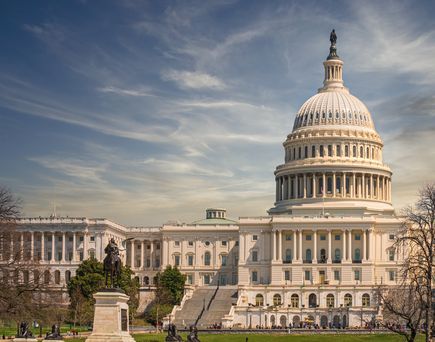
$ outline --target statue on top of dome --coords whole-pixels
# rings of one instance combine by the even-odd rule
[[[337,40],[337,36],[335,32],[335,29],[333,29],[330,35],[330,38],[331,46],[335,46]]]

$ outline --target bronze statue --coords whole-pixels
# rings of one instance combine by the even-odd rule
[[[182,338],[181,336],[177,334],[177,330],[175,324],[171,323],[169,323],[168,328],[168,334],[165,339],[166,342],[182,342]]]
[[[335,29],[333,29],[330,35],[330,38],[331,46],[335,46],[335,45],[337,41],[337,36],[335,32]]]
[[[59,325],[55,324],[53,324],[51,329],[51,333],[49,332],[47,332],[45,339],[46,340],[63,340],[62,335],[61,337]]]
[[[200,340],[198,338],[198,331],[195,325],[191,325],[189,330],[190,330],[189,334],[187,338],[187,341],[190,342],[200,342]]]
[[[113,238],[109,242],[105,249],[106,256],[103,262],[104,265],[105,281],[106,288],[109,288],[108,280],[110,275],[110,288],[114,288],[119,286],[119,279],[121,272],[121,259],[119,255],[119,250],[118,246]]]
[[[20,323],[19,327],[16,338],[32,338],[33,336],[33,335],[30,329],[28,322],[23,321],[23,322]]]

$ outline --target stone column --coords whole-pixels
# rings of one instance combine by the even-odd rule
[[[276,179],[276,202],[280,201],[279,200],[279,181],[277,177]]]
[[[323,188],[322,191],[322,197],[325,197],[326,193],[326,175],[324,172],[322,175],[322,183],[323,181],[322,188]]]
[[[134,269],[135,267],[135,245],[134,240],[135,242],[134,238],[132,241],[131,239],[130,246],[131,251],[130,255],[131,257],[130,261],[130,265],[131,269]]]
[[[374,191],[373,178],[373,174],[370,174],[370,198],[373,199],[374,197]]]
[[[281,264],[282,262],[282,233],[280,229],[278,232],[278,260]]]
[[[73,238],[72,255],[72,261],[75,262],[77,261],[76,254],[76,232],[73,232]]]
[[[275,261],[276,259],[276,247],[277,249],[276,242],[276,231],[272,231],[272,261]]]
[[[327,263],[331,263],[332,261],[332,232],[329,228],[328,233],[328,256]]]
[[[292,263],[295,260],[297,260],[297,231],[295,230],[293,230],[293,251],[292,260],[293,258]]]
[[[311,197],[316,198],[316,190],[317,192],[316,185],[316,177],[315,173],[313,173],[312,184],[312,190],[313,196]]]
[[[314,244],[313,259],[313,263],[317,263],[317,230],[314,230],[313,234]]]
[[[45,257],[45,240],[44,233],[42,230],[41,235],[41,260],[44,261]]]
[[[348,231],[349,235],[348,243],[349,249],[349,259],[352,263],[353,258],[352,241],[352,230],[350,230]]]
[[[379,201],[380,197],[380,176],[378,175],[377,174],[376,183],[377,188],[376,193],[376,197]]]
[[[65,245],[66,243],[66,233],[64,232],[62,232],[62,257],[61,261],[64,262],[66,261],[65,255],[66,251]]]
[[[145,255],[144,252],[145,252],[144,248],[145,244],[144,246],[144,240],[141,240],[141,255],[140,268],[142,269],[146,268],[143,266],[145,265],[144,260]],[[181,255],[181,259],[180,262],[183,258],[183,255]]]
[[[240,232],[239,235],[239,262],[244,263],[245,263],[244,256],[245,252],[244,251],[245,245],[244,241],[245,239],[244,232]]]
[[[374,246],[375,248],[374,239],[374,234],[372,229],[369,229],[368,232],[368,245],[369,243],[368,254],[367,258],[370,262],[373,259],[374,255]]]
[[[342,197],[346,197],[347,188],[346,183],[346,174],[347,173],[343,172],[342,177],[341,188],[342,188],[341,192],[342,190]]]
[[[150,267],[153,268],[155,264],[154,261],[154,242],[155,241],[151,240],[150,245]],[[197,257],[196,253],[196,249],[195,251],[195,261]],[[195,244],[196,246],[196,242],[195,240]]]
[[[363,256],[362,254],[363,261],[366,261],[367,259],[367,253],[366,248],[367,250],[366,235],[366,230],[363,230],[363,249],[362,247],[363,251]]]
[[[307,198],[307,180],[306,173],[304,173],[303,176],[303,197],[304,199]]]
[[[30,260],[33,261],[34,261],[34,231],[32,231],[31,234],[31,239],[30,248],[31,246],[30,253]]]
[[[362,198],[367,198],[366,189],[365,179],[365,175],[363,172],[362,177]]]
[[[55,232],[53,232],[52,235],[51,253],[51,262],[55,262]]]
[[[86,232],[84,232],[83,237],[83,259],[86,260],[88,259],[88,233]]]
[[[347,259],[347,251],[346,238],[347,234],[346,230],[342,230],[342,254],[341,258],[342,263],[346,261]]]
[[[299,230],[299,259],[302,263],[303,262],[302,249],[302,244],[303,234],[302,230]]]
[[[299,179],[297,173],[295,176],[295,197],[296,199],[299,198]]]
[[[332,183],[333,187],[332,195],[335,199],[336,195],[336,174],[337,173],[333,172],[333,178],[332,176],[333,183],[332,181],[333,185]]]

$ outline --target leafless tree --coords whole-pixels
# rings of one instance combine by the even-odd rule
[[[433,329],[432,292],[434,280],[435,246],[435,184],[428,184],[420,191],[418,200],[415,205],[406,207],[403,211],[403,224],[395,242],[395,247],[398,253],[402,256],[399,280],[401,284],[397,288],[380,291],[380,296],[385,309],[392,319],[397,319],[406,323],[408,329],[412,331],[421,324],[424,328],[426,342],[431,342],[431,330]]]

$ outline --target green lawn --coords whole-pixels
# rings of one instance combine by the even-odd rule
[[[327,342],[335,340],[338,342],[375,342],[379,341],[386,342],[401,342],[406,340],[400,336],[391,334],[355,335],[347,335],[341,334],[331,335],[327,334],[323,335],[318,334],[308,335],[297,335],[275,334],[203,334],[199,333],[199,339],[203,342],[245,342],[246,337],[248,337],[248,342],[262,342],[266,341],[277,342]],[[137,335],[133,335],[137,342],[164,342],[166,334],[139,334]],[[75,342],[83,342],[85,339],[69,339],[66,341]],[[188,340],[186,334],[181,334],[184,341]],[[425,339],[421,336],[417,341],[422,341]]]

